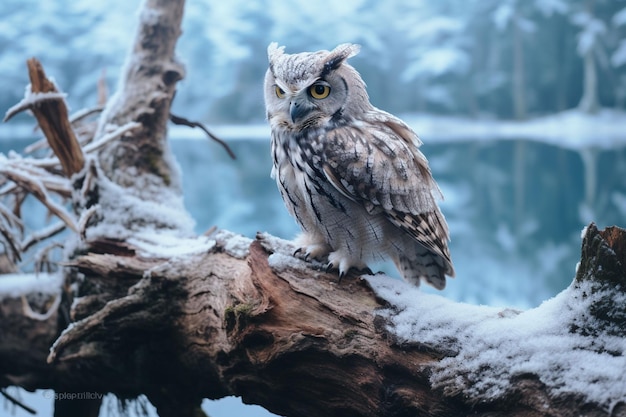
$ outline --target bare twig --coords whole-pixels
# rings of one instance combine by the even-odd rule
[[[72,124],[78,122],[87,117],[94,114],[99,113],[103,111],[104,107],[103,105],[99,105],[94,107],[82,109],[71,115],[69,119]]]
[[[53,92],[40,92],[38,93],[34,92],[27,96],[14,106],[9,109],[6,113],[3,122],[7,122],[16,115],[22,112],[37,106],[41,106],[47,102],[52,102],[63,101],[66,97],[65,93],[55,91]]]
[[[10,259],[13,263],[18,262],[21,260],[20,252],[19,248],[16,244],[16,238],[10,230],[9,228],[5,227],[4,222],[0,222],[0,233],[4,239],[5,245],[5,253],[12,255]]]
[[[70,116],[69,119],[70,123],[73,125],[94,114],[100,113],[105,108],[102,106],[95,106],[97,107],[86,108],[78,111]],[[24,148],[24,153],[29,154],[39,150],[49,148],[48,142],[46,138],[42,138]]]
[[[4,239],[6,255],[10,255],[9,260],[14,263],[19,262],[21,258],[20,254],[22,249],[18,243],[20,233],[23,233],[24,226],[20,218],[10,211],[7,207],[0,203],[0,233]]]
[[[79,219],[78,223],[78,227],[81,239],[86,240],[86,233],[89,220],[96,214],[99,207],[98,205],[94,205],[83,211]]]
[[[46,188],[43,183],[36,178],[12,166],[7,165],[3,166],[0,166],[0,172],[20,186],[28,191],[43,204],[47,207],[49,211],[63,221],[69,228],[75,232],[78,232],[77,227],[71,215],[61,206],[49,197]],[[50,181],[48,185],[59,185]]]
[[[35,271],[40,272],[52,272],[52,265],[57,263],[50,260],[50,253],[53,249],[58,248],[63,248],[62,244],[58,242],[54,242],[40,250],[35,256]]]
[[[37,151],[40,150],[49,148],[49,145],[46,138],[42,138],[24,148],[24,153],[29,154]]]
[[[67,178],[56,174],[54,168],[59,168],[59,163],[57,159],[55,165],[48,158],[44,159],[25,159],[17,158],[4,161],[4,164],[0,164],[0,173],[4,174],[9,171],[19,172],[21,175],[31,177],[41,183],[44,189],[55,193],[65,198],[71,197],[71,186]],[[47,166],[41,163],[50,162]],[[10,180],[14,181],[12,178],[7,175]]]
[[[84,153],[91,153],[102,148],[108,143],[122,136],[126,133],[131,131],[135,129],[141,128],[141,123],[135,122],[129,122],[119,127],[113,131],[103,136],[95,142],[90,143],[84,147]]]
[[[181,125],[193,128],[197,127],[204,131],[211,139],[217,142],[224,147],[226,151],[233,160],[236,159],[236,156],[227,143],[210,132],[202,123],[191,121],[182,117],[177,116],[171,113],[169,117],[171,122],[177,125]]]
[[[8,182],[4,184],[3,185],[1,189],[0,187],[0,196],[9,195],[14,194],[15,190],[18,188],[16,184],[12,182]]]
[[[0,214],[7,222],[9,226],[13,228],[18,228],[22,233],[24,229],[24,225],[22,221],[15,213],[11,211],[4,205],[0,203]]]
[[[34,245],[40,242],[56,235],[64,230],[65,230],[66,226],[63,222],[58,222],[47,227],[32,234],[25,238],[21,244],[21,248],[24,253]]]
[[[13,404],[21,408],[25,411],[33,415],[36,415],[36,410],[24,404],[9,394],[3,389],[0,389],[0,394]]]

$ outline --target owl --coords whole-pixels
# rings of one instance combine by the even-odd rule
[[[442,197],[425,157],[419,149],[421,142],[417,135],[400,119],[375,107],[370,103],[365,84],[358,72],[346,60],[359,52],[359,45],[341,44],[333,50],[288,54],[274,42],[268,46],[269,67],[265,75],[264,94],[267,116],[271,129],[272,175],[288,210],[302,229],[302,234],[295,240],[298,249],[294,255],[327,263],[327,270],[337,270],[341,278],[353,268],[357,271],[369,271],[368,262],[392,259],[404,279],[416,285],[424,280],[436,288],[444,289],[447,275],[451,277],[455,274],[447,244],[449,239],[447,223],[437,204]]]

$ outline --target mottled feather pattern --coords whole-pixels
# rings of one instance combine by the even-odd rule
[[[270,67],[266,75],[265,94],[267,113],[272,131],[273,176],[288,210],[304,231],[297,242],[302,248],[299,252],[303,257],[327,260],[329,268],[338,269],[341,276],[353,268],[359,270],[366,268],[368,262],[391,257],[406,280],[418,285],[422,279],[437,288],[445,287],[445,276],[455,276],[447,244],[449,239],[447,225],[437,203],[441,194],[432,176],[426,159],[419,149],[422,141],[402,120],[371,105],[360,75],[345,60],[359,50],[355,45],[343,44],[331,51],[285,55],[283,48],[273,44],[268,49]],[[317,97],[310,91],[315,86],[326,95]]]
[[[433,180],[425,159],[414,143],[402,137],[395,136],[395,132],[384,124],[370,122],[366,119],[357,126],[349,125],[338,127],[328,131],[321,141],[326,144],[322,152],[331,171],[336,171],[335,176],[340,177],[354,189],[356,197],[380,206],[386,210],[394,209],[417,214],[433,210],[438,206],[431,192],[440,193]]]

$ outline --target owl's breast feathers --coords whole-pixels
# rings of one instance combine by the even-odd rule
[[[383,213],[390,222],[443,260],[445,273],[452,277],[454,273],[447,244],[449,238],[447,225],[434,196],[440,198],[441,194],[432,176],[426,159],[418,148],[421,143],[415,133],[402,121],[387,113],[375,110],[364,120],[336,126],[325,131],[309,136],[310,146],[319,152],[316,169],[321,171],[330,184],[346,197],[361,204],[369,214]]]

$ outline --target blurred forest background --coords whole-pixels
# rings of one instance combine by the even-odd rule
[[[361,43],[361,53],[350,60],[366,81],[373,105],[404,117],[424,140],[423,150],[447,200],[441,204],[452,231],[451,253],[458,275],[442,294],[458,301],[528,308],[554,295],[571,283],[580,249],[580,230],[592,219],[601,227],[626,223],[626,0],[342,0],[265,0],[188,0],[177,52],[188,73],[179,85],[173,113],[203,122],[230,143],[239,159],[232,162],[221,148],[190,130],[172,129],[172,150],[181,167],[186,205],[197,222],[198,234],[215,225],[252,237],[260,229],[290,239],[299,230],[286,211],[270,177],[269,132],[265,122],[262,84],[267,65],[266,46],[274,40],[291,53],[333,48],[341,42]],[[113,93],[135,32],[140,1],[4,0],[0,4],[0,109],[3,113],[21,99],[28,81],[25,60],[33,55],[41,60],[48,74],[54,77],[74,112],[98,103],[97,82],[102,76]],[[32,118],[22,114],[0,128],[0,152],[20,151],[39,137]],[[213,416],[241,415],[266,416],[267,412],[227,400],[205,405]],[[39,202],[28,205],[32,230],[45,226],[46,216]]]
[[[266,47],[272,40],[287,46],[287,51],[330,49],[342,42],[361,43],[363,52],[352,60],[366,81],[374,104],[391,112],[428,112],[523,119],[529,116],[556,112],[582,105],[586,111],[596,111],[599,105],[623,109],[626,99],[626,2],[619,0],[450,0],[430,1],[398,0],[383,2],[372,0],[263,1],[231,0],[227,1],[189,0],[177,53],[187,65],[188,73],[178,92],[176,107],[190,117],[215,122],[243,123],[263,121],[262,76],[266,68]],[[110,85],[114,85],[136,24],[137,1],[4,0],[0,8],[0,73],[4,74],[0,108],[8,108],[22,97],[25,57],[38,56],[76,106],[95,103],[95,81],[104,69]]]

